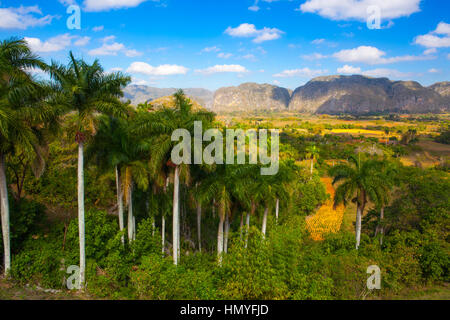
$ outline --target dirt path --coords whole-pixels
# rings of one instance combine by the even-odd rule
[[[44,289],[29,287],[30,286],[22,287],[16,286],[8,282],[3,279],[0,279],[0,300],[85,300],[89,298],[77,292],[62,291],[47,291],[47,293]]]

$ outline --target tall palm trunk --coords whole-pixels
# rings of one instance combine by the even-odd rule
[[[357,251],[360,245],[361,229],[362,210],[362,206],[358,204],[357,206],[356,225],[356,247]]]
[[[230,224],[229,217],[227,214],[225,221],[224,241],[224,253],[227,253],[228,249],[228,242],[229,234]]]
[[[197,229],[198,243],[198,247],[200,253],[202,251],[201,240],[201,223],[202,207],[200,203],[197,206]]]
[[[79,235],[80,257],[80,285],[82,289],[84,287],[85,279],[85,271],[86,267],[85,254],[85,221],[84,198],[84,163],[83,142],[79,142],[78,149],[78,213]]]
[[[246,235],[245,244],[245,248],[247,248],[248,242],[249,233],[250,229],[250,217],[254,215],[256,211],[256,205],[252,199],[251,206],[251,210],[249,214],[247,214],[246,229]]]
[[[165,219],[164,215],[162,215],[162,219],[161,223],[162,223],[161,229],[162,243],[162,253],[164,256],[165,250]]]
[[[146,207],[146,211],[149,216],[151,216],[152,220],[152,237],[154,237],[156,228],[156,224],[155,217],[150,211],[150,206],[149,199],[150,193],[149,193],[146,198],[146,204],[145,202]],[[153,194],[156,195],[156,190],[154,185],[153,188]]]
[[[178,238],[177,236],[178,242],[178,261],[180,260],[181,252],[181,228],[183,221],[183,214],[184,212],[182,206],[181,208],[182,198],[180,198],[179,205],[179,212],[178,227],[177,232],[178,230]]]
[[[222,263],[222,256],[224,245],[223,247],[224,241],[224,217],[225,213],[223,209],[221,207],[219,214],[219,223],[217,241],[217,247],[218,263],[220,267]]]
[[[116,178],[117,198],[118,209],[119,225],[120,231],[122,232],[124,228],[124,215],[123,196],[122,185],[120,169],[117,165],[115,169],[116,173]],[[121,240],[124,245],[124,235],[122,235]]]
[[[136,219],[134,215],[133,218],[133,239],[132,237],[133,241],[136,240]]]
[[[165,249],[165,219],[164,212],[163,212],[162,216],[161,220],[162,219],[161,223],[162,223],[161,231],[162,245],[162,253],[164,257]],[[169,185],[169,177],[166,178],[166,183],[164,187],[164,191],[165,195],[167,193],[167,189]]]
[[[383,205],[380,210],[380,224],[379,228],[380,236],[380,245],[384,244],[383,243],[384,229],[383,223],[384,215],[384,211],[385,209]]]
[[[1,219],[3,239],[4,253],[4,271],[6,276],[11,267],[10,244],[10,237],[9,214],[9,205],[7,185],[6,176],[6,171],[5,158],[4,154],[0,154],[0,186],[1,208]]]
[[[155,234],[156,226],[155,217],[152,217],[152,236],[153,238]]]
[[[174,183],[173,204],[173,257],[174,264],[177,265],[178,263],[178,252],[179,248],[178,247],[179,241],[178,236],[179,238],[179,166],[175,167],[174,179]]]
[[[276,224],[278,224],[279,212],[279,198],[277,198],[276,201],[276,207],[275,211],[276,217]]]
[[[249,213],[247,213],[246,220],[246,225],[245,242],[245,248],[247,248],[248,244],[248,240],[250,225],[250,218],[251,214]]]
[[[134,239],[134,225],[135,223],[133,215],[133,203],[132,199],[133,191],[133,182],[131,182],[129,187],[128,190],[128,237],[130,244]]]
[[[244,213],[241,214],[240,227],[240,240],[242,240],[243,231],[244,223]]]
[[[267,207],[266,206],[263,217],[262,230],[263,237],[265,237],[266,233],[267,223],[268,214],[269,208]]]

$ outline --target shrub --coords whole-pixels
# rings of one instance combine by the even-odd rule
[[[234,238],[232,247],[230,251],[224,258],[222,270],[224,280],[221,286],[221,293],[225,299],[253,300],[270,299],[283,299],[288,296],[286,283],[285,284],[271,261],[272,254],[268,241],[264,241],[257,229],[251,228],[249,234],[248,247],[245,249],[244,242],[239,239]]]
[[[64,285],[63,281],[65,275],[61,233],[56,232],[49,234],[39,234],[28,238],[24,243],[22,251],[18,254],[13,256],[12,262],[11,273],[12,278],[22,284],[28,283],[37,284],[41,286],[55,288],[60,288]],[[54,229],[63,229],[61,228]]]
[[[136,291],[138,297],[141,298],[158,300],[175,299],[216,299],[216,293],[214,288],[212,272],[204,270],[190,270],[181,265],[177,267],[173,263],[170,258],[164,258],[159,254],[153,254],[142,258],[142,263],[137,270],[131,273],[131,284]]]
[[[87,212],[85,216],[85,229],[86,259],[93,259],[99,266],[104,267],[106,266],[106,259],[111,249],[108,245],[109,241],[115,238],[119,232],[118,224],[115,218],[116,217],[108,216],[106,212],[93,209]],[[75,265],[79,263],[79,244],[78,221],[77,219],[72,219],[67,230],[66,243],[66,257],[68,262]],[[120,242],[115,242],[116,247],[120,246]]]
[[[38,231],[38,223],[43,220],[45,213],[45,206],[35,201],[25,199],[21,199],[18,203],[10,198],[10,228],[11,246],[13,251],[16,252],[20,249],[23,243],[28,237],[31,234]],[[3,245],[2,240],[0,240],[2,246]]]

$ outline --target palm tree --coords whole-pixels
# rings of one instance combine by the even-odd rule
[[[335,207],[342,203],[347,206],[349,200],[355,203],[357,207],[356,218],[356,249],[358,249],[360,244],[361,228],[361,220],[366,206],[369,201],[377,203],[382,199],[384,190],[383,186],[384,182],[380,173],[382,162],[375,160],[361,160],[351,156],[348,160],[348,164],[342,164],[331,168],[329,174],[334,178],[333,185],[339,182],[342,182],[337,188],[335,193],[334,202]]]
[[[252,194],[253,193],[260,199],[259,202],[264,205],[264,211],[262,225],[261,230],[263,237],[265,237],[267,228],[267,223],[270,206],[275,203],[277,198],[273,186],[274,180],[273,176],[259,176],[255,181],[251,189]]]
[[[381,173],[381,177],[385,183],[382,186],[384,191],[381,195],[376,204],[378,209],[380,210],[380,214],[379,221],[376,228],[375,232],[375,236],[380,235],[380,245],[383,245],[384,228],[383,224],[385,207],[388,205],[391,199],[391,192],[394,187],[398,182],[398,173],[397,166],[393,163],[385,160],[382,164]]]
[[[239,165],[231,165],[219,164],[221,165],[216,165],[210,168],[211,171],[208,176],[199,188],[199,200],[204,203],[212,202],[214,198],[217,206],[218,206],[219,220],[217,239],[217,254],[219,267],[222,263],[222,256],[224,249],[224,232],[225,222],[227,218],[230,215],[233,202],[233,193],[238,193],[241,191],[237,183],[240,173],[238,170]]]
[[[289,188],[289,184],[296,179],[296,173],[298,169],[293,161],[280,161],[279,171],[272,181],[272,189],[276,198],[275,209],[276,222],[278,225],[280,200],[286,202],[289,196],[287,191]]]
[[[139,119],[137,119],[134,130],[138,135],[149,138],[150,144],[150,170],[154,173],[165,168],[172,168],[173,172],[174,189],[173,194],[173,260],[175,265],[178,265],[179,247],[179,214],[180,203],[179,199],[180,181],[180,176],[185,182],[189,180],[189,166],[185,164],[176,165],[171,162],[171,155],[173,148],[179,143],[172,141],[172,133],[178,129],[187,129],[193,137],[194,127],[194,122],[202,121],[204,129],[213,119],[213,114],[204,110],[197,111],[193,111],[191,102],[184,94],[182,90],[180,90],[174,94],[175,104],[175,108],[164,107],[156,112],[141,112]]]
[[[260,166],[256,165],[240,165],[238,171],[240,178],[235,185],[236,191],[234,194],[236,198],[241,204],[245,209],[246,214],[245,229],[245,248],[247,248],[249,231],[250,227],[250,222],[251,216],[254,216],[258,207],[258,204],[262,197],[262,195],[256,186],[258,185],[257,180],[260,176]],[[243,223],[243,216],[241,220]]]
[[[385,128],[384,131],[387,137],[386,141],[386,145],[390,144],[389,143],[390,133],[391,132],[390,128]]]
[[[309,145],[306,149],[306,157],[311,159],[311,164],[310,169],[311,175],[313,174],[314,162],[318,156],[319,155],[319,151],[317,147],[314,145],[310,146]]]
[[[256,179],[249,180],[250,184],[246,188],[252,195],[253,201],[264,205],[264,211],[261,231],[264,238],[267,230],[267,223],[269,211],[271,207],[275,206],[276,214],[276,219],[278,222],[278,214],[280,199],[284,199],[287,197],[286,190],[286,185],[290,180],[294,179],[294,171],[292,171],[292,163],[281,161],[280,164],[278,174],[271,176],[254,176]]]
[[[93,135],[96,129],[98,114],[106,114],[114,116],[124,116],[126,110],[119,100],[123,95],[122,88],[131,81],[130,77],[124,76],[121,72],[111,73],[105,73],[98,60],[94,60],[93,64],[89,64],[82,60],[76,60],[70,51],[70,61],[68,66],[63,65],[53,62],[49,69],[53,84],[56,93],[54,103],[64,105],[69,112],[74,112],[76,116],[75,140],[78,144],[78,214],[79,230],[80,252],[80,283],[83,288],[84,284],[86,263],[85,265],[85,235],[84,212],[84,145],[89,134]]]
[[[100,169],[104,173],[114,170],[116,177],[117,201],[119,224],[120,231],[123,231],[124,227],[124,208],[123,201],[124,195],[122,185],[122,177],[121,168],[123,164],[129,162],[129,158],[124,149],[124,146],[128,145],[127,137],[128,137],[125,120],[103,115],[99,120],[98,129],[96,134],[86,150],[87,161],[93,161]],[[122,243],[124,243],[124,237],[122,236]]]
[[[135,219],[133,212],[133,190],[137,185],[141,190],[146,191],[150,185],[148,163],[144,160],[145,156],[138,153],[136,153],[136,148],[139,144],[130,140],[129,148],[130,162],[125,163],[123,167],[123,171],[124,178],[122,186],[125,197],[125,201],[128,206],[128,219],[127,223],[128,231],[128,241],[131,242],[135,239],[136,234]]]
[[[36,82],[28,71],[33,68],[45,69],[45,65],[38,57],[33,54],[24,40],[11,39],[0,42],[0,182],[1,216],[4,252],[4,273],[8,273],[11,267],[9,217],[8,186],[6,179],[6,166],[5,159],[7,154],[20,150],[28,154],[37,154],[36,159],[41,163],[39,172],[43,170],[43,160],[40,147],[43,143],[42,128],[49,125],[55,126],[59,123],[54,119],[57,114],[56,110],[48,106],[45,102],[50,92],[45,84]]]

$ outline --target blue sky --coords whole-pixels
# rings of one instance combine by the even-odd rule
[[[105,70],[121,70],[131,75],[135,84],[144,84],[157,87],[201,87],[214,90],[220,87],[236,85],[246,82],[270,83],[294,89],[316,76],[335,74],[359,74],[388,77],[394,80],[415,80],[424,85],[449,80],[450,50],[450,1],[446,0],[162,0],[20,0],[0,0],[0,38],[25,37],[35,51],[47,61],[55,60],[66,63],[69,50],[89,61],[99,58]],[[66,13],[67,6],[77,4],[81,9],[81,30],[69,30],[66,22],[70,15]],[[375,21],[373,14],[380,12],[380,28],[368,28]]]

